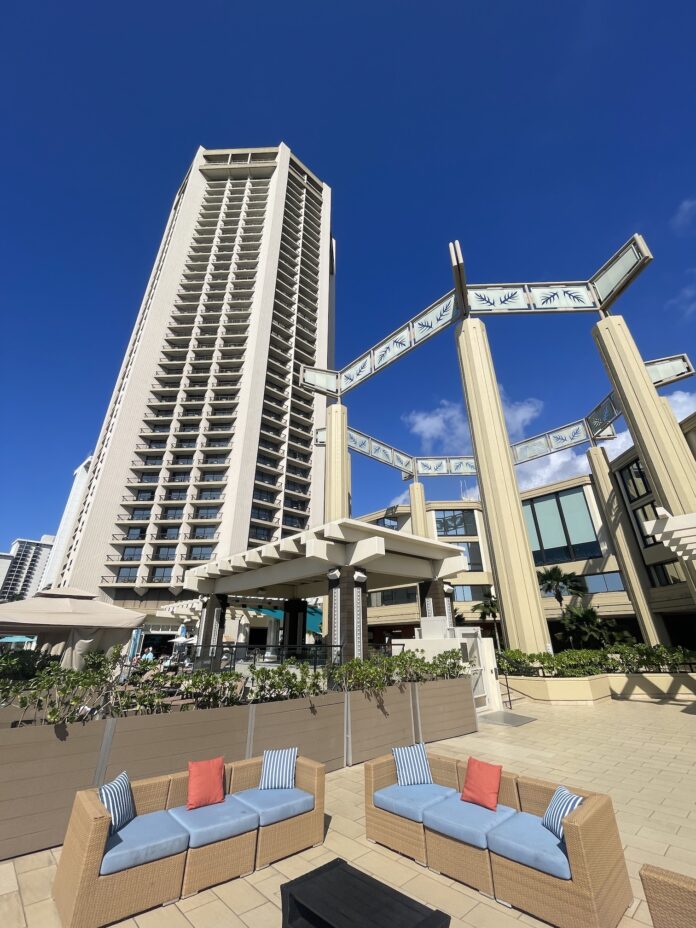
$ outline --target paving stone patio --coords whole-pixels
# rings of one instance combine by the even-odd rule
[[[439,743],[435,749],[458,756],[475,755],[519,772],[610,793],[616,807],[635,899],[619,928],[637,928],[651,924],[638,874],[641,864],[650,862],[696,877],[696,707],[608,701],[594,706],[550,707],[526,702],[515,708],[537,721],[517,728],[481,723],[479,733]],[[507,908],[455,882],[429,872],[412,861],[366,841],[364,831],[362,766],[331,773],[327,778],[326,811],[331,818],[324,846],[299,854],[249,876],[120,923],[125,928],[280,928],[280,884],[338,855],[399,890],[451,914],[453,928],[511,928],[515,925],[543,925],[540,921]],[[60,921],[50,896],[59,848],[0,863],[0,927],[5,928],[60,928]]]

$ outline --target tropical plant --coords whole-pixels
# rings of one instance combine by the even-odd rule
[[[484,621],[492,619],[496,645],[496,649],[500,651],[500,642],[498,628],[499,604],[496,596],[489,590],[483,597],[480,603],[473,607],[472,611],[479,615],[480,619]]]
[[[560,620],[561,628],[555,635],[558,640],[570,644],[571,649],[578,644],[599,648],[622,643],[631,644],[636,640],[627,632],[618,628],[616,621],[610,617],[600,617],[594,608],[568,606]]]
[[[584,579],[573,572],[564,572],[559,566],[553,566],[536,572],[540,590],[544,594],[551,595],[555,598],[563,613],[565,596],[577,596],[587,593],[587,588]]]

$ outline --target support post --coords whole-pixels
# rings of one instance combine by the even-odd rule
[[[505,421],[485,327],[481,320],[468,317],[459,324],[457,334],[458,353],[483,509],[483,515],[489,541],[494,582],[509,647],[535,653],[552,650],[548,626],[542,606],[532,554],[524,520]]]
[[[422,537],[433,538],[437,538],[433,530],[432,530],[427,511],[423,484],[416,479],[409,486],[409,493],[411,517],[411,528],[412,534]]]
[[[224,632],[226,612],[229,598],[224,594],[211,594],[202,613],[201,623],[199,627],[199,636],[198,645],[200,649],[200,657],[208,656],[212,658],[211,670],[220,665],[221,649]],[[204,654],[207,649],[208,655]]]
[[[360,568],[344,567],[329,571],[329,639],[332,647],[342,646],[341,659],[346,662],[354,657],[365,658],[367,654],[367,573]]]
[[[284,606],[283,633],[283,645],[294,650],[304,646],[306,637],[307,611],[307,604],[305,600],[297,599],[286,600]],[[289,654],[292,656],[293,650]]]
[[[696,461],[669,407],[660,397],[651,381],[645,365],[623,317],[610,316],[599,321],[593,328],[593,336],[636,448],[647,474],[657,502],[675,516],[696,512]],[[682,561],[691,596],[696,603],[696,562]]]
[[[347,434],[347,411],[345,406],[335,404],[328,407],[326,419],[325,480],[325,522],[331,522],[350,517],[350,500],[351,484],[350,461]]]
[[[649,584],[646,570],[642,562],[641,553],[630,518],[621,498],[605,449],[601,447],[593,447],[586,451],[592,474],[595,493],[602,515],[603,521],[609,532],[625,585],[645,641],[650,645],[669,644],[662,620],[652,614],[649,603]]]

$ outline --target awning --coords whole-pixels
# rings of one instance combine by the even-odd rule
[[[10,635],[8,636],[0,637],[0,644],[21,643],[26,643],[34,640],[34,637],[30,637],[21,635]]]
[[[308,604],[307,609],[307,631],[314,633],[321,634],[322,630],[322,611],[321,607]],[[273,609],[266,607],[252,607],[255,612],[260,613],[275,620],[282,621],[284,617],[284,611],[281,609]]]

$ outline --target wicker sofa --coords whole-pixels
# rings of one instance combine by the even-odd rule
[[[582,805],[564,819],[564,845],[560,844],[539,822],[558,784],[503,772],[497,812],[460,802],[458,794],[433,799],[424,805],[404,800],[400,811],[385,811],[385,794],[379,792],[397,785],[396,768],[391,754],[365,763],[366,830],[368,839],[388,846],[437,871],[475,888],[511,906],[561,928],[616,928],[633,896],[610,797],[575,789],[584,799]],[[468,763],[430,754],[429,758],[434,784],[463,786]],[[457,771],[456,781],[451,774],[453,762]],[[408,791],[416,787],[400,787]]]
[[[696,879],[691,877],[651,865],[643,865],[639,872],[645,894],[648,907],[654,928],[685,928],[696,924]]]
[[[131,824],[142,841],[159,842],[157,860],[146,854],[143,862],[138,861],[138,849],[128,848],[128,841],[110,838],[111,819],[95,788],[77,792],[53,886],[53,897],[65,928],[99,928],[249,872],[324,841],[324,766],[306,758],[298,756],[295,770],[296,790],[261,790],[269,795],[262,797],[263,816],[254,807],[263,758],[229,764],[225,766],[226,788],[225,802],[188,812],[186,808],[188,773],[181,773],[131,782],[137,817]],[[125,865],[124,851],[130,853],[130,863]]]

